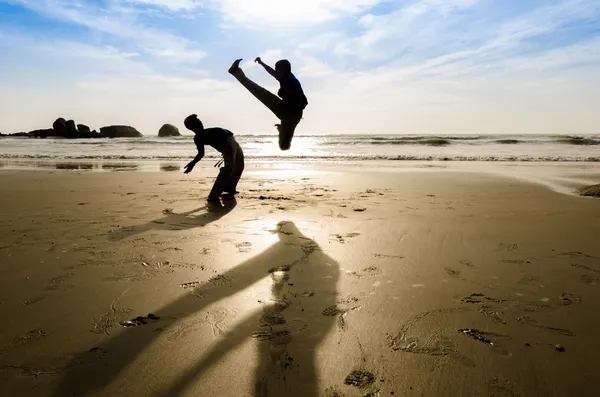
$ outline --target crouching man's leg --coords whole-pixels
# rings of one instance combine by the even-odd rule
[[[232,144],[235,148],[235,150],[233,170],[228,182],[224,189],[225,193],[232,195],[237,193],[237,186],[242,174],[244,170],[244,155],[242,149],[232,136],[231,138]]]
[[[225,190],[227,188],[235,169],[235,165],[237,149],[238,145],[229,144],[227,148],[223,153],[224,162],[224,166],[220,168],[219,173],[209,194],[208,201],[211,202],[215,202],[219,201],[219,197]]]

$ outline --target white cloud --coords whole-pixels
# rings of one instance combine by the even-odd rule
[[[210,0],[210,4],[222,14],[225,21],[232,22],[248,26],[271,29],[278,28],[295,27],[299,25],[311,25],[331,20],[337,17],[363,12],[382,2],[384,0],[288,0],[284,1],[266,0]]]

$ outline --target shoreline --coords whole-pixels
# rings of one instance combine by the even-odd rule
[[[462,172],[489,175],[503,178],[520,180],[542,185],[556,192],[571,195],[578,195],[578,190],[600,183],[600,162],[512,162],[466,161],[429,161],[409,160],[405,161],[377,160],[347,161],[340,160],[310,161],[294,160],[282,162],[247,159],[243,179],[248,173],[265,172],[298,172],[316,170],[332,172],[382,172],[386,173],[407,172]],[[62,160],[12,160],[0,159],[0,172],[36,171],[97,172],[116,172],[183,173],[183,168],[188,161],[144,160],[100,160],[88,161],[68,159]],[[205,158],[197,164],[193,172],[202,174],[207,177],[216,176],[218,171],[214,167],[215,159]]]

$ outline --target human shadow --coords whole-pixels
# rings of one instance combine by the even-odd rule
[[[209,368],[217,364],[219,359],[250,338],[257,339],[258,363],[255,369],[254,396],[274,395],[315,397],[319,395],[317,381],[316,352],[320,344],[335,325],[337,316],[344,312],[336,306],[340,266],[334,259],[325,254],[315,241],[303,235],[292,222],[280,222],[276,230],[279,240],[261,253],[200,285],[187,294],[154,312],[160,319],[153,322],[167,331],[157,332],[150,327],[137,327],[128,329],[92,350],[103,353],[100,363],[85,365],[91,352],[84,352],[73,359],[53,396],[83,395],[92,390],[102,390],[113,380],[164,332],[184,333],[193,321],[184,321],[212,304],[248,288],[267,277],[272,277],[273,283],[270,294],[262,303],[262,308],[251,313],[231,331],[227,333],[210,348],[200,360],[169,385],[163,381],[151,389],[162,388],[165,396],[180,396]],[[163,374],[156,373],[154,379],[163,379]],[[85,383],[80,381],[83,375],[86,379]],[[222,390],[216,394],[228,393]]]
[[[152,230],[183,230],[198,227],[204,227],[210,223],[218,220],[230,212],[236,207],[237,203],[236,199],[232,197],[224,200],[222,204],[218,203],[211,203],[187,212],[179,213],[172,212],[172,210],[163,210],[164,216],[141,225],[123,227],[110,233],[107,238],[111,241],[116,241],[121,240]],[[195,214],[201,211],[203,211],[199,214]]]

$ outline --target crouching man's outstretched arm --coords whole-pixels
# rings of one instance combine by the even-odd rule
[[[186,174],[192,171],[195,165],[203,158],[204,154],[204,146],[202,145],[198,147],[198,153],[192,161],[187,164],[184,168],[184,173]]]

